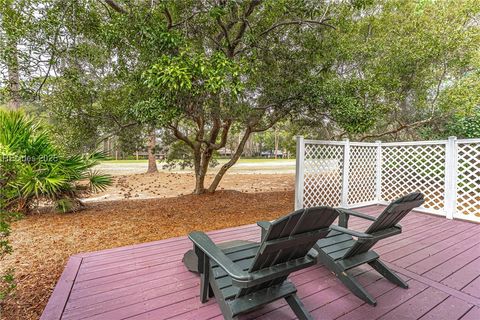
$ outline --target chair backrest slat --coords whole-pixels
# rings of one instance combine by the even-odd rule
[[[365,232],[369,234],[375,232],[385,229],[393,227],[401,221],[409,212],[415,208],[420,206],[424,201],[423,194],[416,192],[399,198],[391,203],[385,209],[378,217],[375,222],[371,224]]]
[[[328,234],[330,226],[338,216],[338,211],[330,207],[313,207],[310,208],[298,210],[273,222],[270,226],[263,240],[251,266],[248,272],[253,272],[297,259],[305,257],[319,239],[324,237]],[[266,283],[246,289],[241,289],[236,296],[242,296],[284,281],[286,277],[282,277]]]
[[[305,256],[317,240],[324,236],[328,233],[328,228],[338,216],[338,212],[334,209],[329,207],[313,207],[311,208],[298,210],[272,223],[263,240],[261,247],[265,249],[259,251],[249,271],[255,271],[294,259]],[[317,233],[312,233],[310,242],[306,241],[304,246],[289,246],[288,243],[295,243],[296,240],[295,235],[306,234],[313,231],[317,231]],[[286,247],[278,247],[274,243],[281,239]],[[268,248],[275,245],[277,247],[273,250]]]
[[[415,192],[399,198],[388,205],[385,209],[369,227],[364,233],[370,234],[391,228],[398,224],[407,214],[415,208],[420,206],[425,201],[422,193]],[[344,254],[343,258],[349,258],[361,253],[366,252],[372,248],[378,240],[371,240],[366,242],[357,242]]]

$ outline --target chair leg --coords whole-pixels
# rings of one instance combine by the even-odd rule
[[[373,268],[388,280],[393,283],[403,288],[408,288],[408,284],[399,276],[384,264],[380,259],[377,259],[370,262],[369,261],[369,265]]]
[[[318,261],[322,263],[328,269],[333,272],[342,283],[354,294],[358,297],[371,305],[375,306],[377,302],[358,282],[354,277],[349,275],[345,269],[338,264],[326,253],[322,249],[317,246],[313,246],[318,252]]]
[[[210,277],[209,266],[209,258],[205,256],[203,258],[202,264],[202,268],[203,272],[201,274],[201,282],[200,295],[200,299],[202,303],[206,303],[211,295],[210,294],[211,289],[209,275]]]
[[[303,304],[296,294],[288,295],[285,299],[292,309],[297,317],[301,320],[313,320],[313,318]]]
[[[209,289],[209,293],[208,297],[210,298],[214,297],[214,293],[212,288],[210,284]]]
[[[237,320],[238,316],[236,315],[234,316],[231,309],[229,305],[225,299],[219,287],[217,282],[213,280],[213,281],[210,282],[210,286],[209,286],[213,293],[223,315],[224,319],[229,320]],[[210,279],[214,279],[214,275],[211,269],[209,271],[209,275]]]
[[[337,277],[341,280],[344,285],[350,289],[350,291],[358,297],[371,305],[376,306],[377,302],[376,301],[363,287],[354,277],[350,275],[345,271],[342,272],[337,274]]]

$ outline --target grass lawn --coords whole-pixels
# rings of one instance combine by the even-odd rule
[[[76,253],[93,251],[186,235],[189,231],[198,230],[206,231],[254,223],[259,220],[272,220],[293,210],[293,191],[285,191],[250,193],[244,193],[237,191],[220,191],[212,195],[194,196],[190,195],[148,200],[128,200],[91,203],[81,212],[69,214],[48,213],[31,215],[14,223],[11,240],[14,247],[14,253],[3,261],[0,270],[11,267],[15,268],[18,285],[15,295],[6,299],[0,319],[38,319],[42,312],[69,257]]]
[[[271,161],[278,162],[291,162],[296,160],[294,159],[284,159],[262,158],[255,158],[249,159],[245,158],[245,159],[242,158],[237,161],[237,163],[260,163],[273,162]],[[139,160],[107,160],[101,162],[103,163],[145,163],[148,161],[145,159],[141,159]],[[218,159],[217,161],[222,164],[227,162],[230,159]]]

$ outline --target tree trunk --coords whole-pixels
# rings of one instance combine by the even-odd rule
[[[195,194],[197,195],[206,193],[206,190],[204,185],[205,175],[203,175],[200,173],[196,173],[195,190],[194,188],[193,194]]]
[[[221,167],[219,171],[216,175],[214,179],[208,189],[208,192],[211,193],[215,192],[220,182],[224,175],[227,171],[229,169],[237,162],[241,155],[244,149],[246,143],[251,133],[251,129],[247,128],[244,134],[244,135],[240,141],[238,146],[230,161],[229,161]]]
[[[201,152],[201,148],[200,144],[196,143],[193,148],[194,163],[195,179],[195,190],[194,188],[193,194],[201,194],[205,193],[206,190],[204,186],[205,174],[202,170],[201,161],[202,156]]]
[[[153,130],[149,133],[149,140],[147,149],[148,155],[148,166],[147,173],[157,173],[158,171],[155,154],[156,138],[155,129],[151,129]]]
[[[275,152],[274,150],[275,154],[274,157],[276,160],[278,157],[278,148],[279,144],[278,133],[277,127],[275,127],[274,132],[274,146]]]
[[[205,178],[208,170],[208,166],[213,154],[213,150],[208,147],[203,150],[199,150],[195,157],[201,160],[196,162],[197,164],[195,168],[196,176],[196,184],[194,194],[202,194],[208,191],[205,187]]]
[[[15,110],[20,108],[21,99],[20,94],[20,83],[19,68],[18,53],[17,44],[14,42],[10,42],[9,45],[11,52],[7,58],[8,78],[8,88],[10,96],[8,103],[8,107]]]

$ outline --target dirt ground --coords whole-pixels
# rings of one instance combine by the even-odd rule
[[[193,230],[201,230],[206,231],[253,223],[259,220],[267,219],[271,220],[289,212],[293,209],[293,175],[236,175],[226,176],[220,188],[236,190],[221,190],[214,194],[197,196],[189,195],[179,195],[190,193],[193,176],[164,173],[152,176],[142,175],[121,176],[117,178],[114,186],[102,195],[113,201],[90,202],[84,211],[70,214],[46,213],[32,215],[14,223],[11,240],[15,251],[0,267],[0,271],[10,267],[15,267],[18,286],[14,295],[6,300],[0,314],[0,319],[38,319],[41,314],[56,283],[69,257],[74,254],[157,240],[184,235]],[[165,198],[134,200],[136,193],[152,196]],[[115,197],[125,199],[114,201]]]
[[[139,174],[114,176],[114,181],[113,185],[103,192],[94,195],[85,201],[97,201],[112,200],[162,198],[189,194],[193,191],[194,181],[194,177],[193,173],[178,173],[161,172],[154,174]],[[294,189],[294,175],[290,174],[236,174],[227,174],[222,180],[218,190],[234,190],[244,192],[286,191]],[[208,175],[206,179],[206,187],[213,179],[214,175]]]

